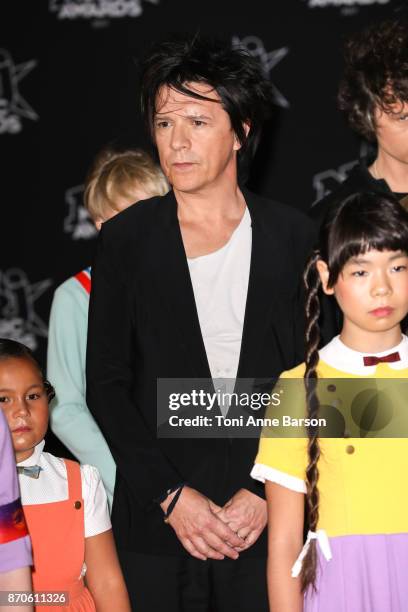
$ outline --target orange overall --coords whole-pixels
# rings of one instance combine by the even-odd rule
[[[64,591],[69,592],[69,604],[64,606],[61,602],[46,606],[36,605],[35,610],[44,612],[57,610],[75,612],[95,612],[96,608],[91,595],[80,576],[84,561],[85,544],[84,531],[84,506],[82,495],[81,477],[79,464],[73,461],[65,460],[67,473],[69,498],[64,501],[31,505],[24,505],[24,512],[32,542],[34,565],[33,577],[33,591]]]

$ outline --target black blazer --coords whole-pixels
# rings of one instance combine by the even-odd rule
[[[157,554],[185,554],[171,527],[164,523],[161,509],[155,501],[168,489],[183,480],[221,506],[241,487],[263,496],[263,486],[249,476],[257,450],[257,439],[165,439],[156,437],[156,391],[158,378],[211,378],[210,372],[199,324],[191,281],[177,216],[177,204],[174,193],[163,196],[140,202],[104,224],[99,237],[92,275],[87,356],[87,403],[109,444],[117,466],[117,472],[112,519],[117,545],[128,550]],[[252,253],[238,377],[272,379],[303,360],[303,305],[299,291],[300,277],[313,237],[313,226],[306,216],[291,208],[243,191],[252,221]],[[266,534],[245,554],[262,555],[266,553]]]

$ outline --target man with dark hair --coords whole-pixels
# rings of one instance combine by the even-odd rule
[[[101,230],[93,273],[88,336],[87,373],[88,403],[109,444],[118,469],[112,517],[117,546],[134,609],[142,612],[267,611],[266,576],[266,506],[262,485],[249,477],[257,447],[257,439],[234,438],[224,426],[224,437],[166,438],[157,436],[158,385],[161,379],[197,379],[229,379],[238,389],[241,379],[266,379],[268,392],[273,378],[302,359],[302,309],[298,290],[301,272],[312,240],[311,224],[300,212],[256,196],[239,185],[237,166],[253,155],[267,111],[273,103],[271,88],[257,61],[245,51],[195,36],[158,43],[142,65],[142,106],[164,171],[172,187],[168,195],[144,201],[104,224]],[[222,423],[227,410],[218,404],[212,411]]]
[[[340,109],[344,111],[352,128],[361,136],[376,145],[376,155],[371,159],[363,159],[352,171],[349,176],[339,188],[312,206],[311,213],[312,217],[320,219],[330,205],[342,200],[353,192],[364,191],[387,193],[393,192],[400,201],[408,195],[408,18],[402,14],[398,14],[393,18],[372,24],[361,32],[357,32],[348,39],[345,46],[345,66],[344,75],[339,88],[338,100]]]

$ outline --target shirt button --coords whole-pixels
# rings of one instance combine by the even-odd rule
[[[346,448],[346,452],[349,454],[353,454],[355,451],[355,450],[354,446],[350,445],[349,444]]]
[[[82,505],[80,501],[75,501],[74,506],[74,508],[78,510],[80,509]]]

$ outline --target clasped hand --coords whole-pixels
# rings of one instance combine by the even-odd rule
[[[245,489],[240,489],[224,506],[221,510],[217,512],[217,516],[225,523],[241,538],[243,542],[240,550],[245,550],[255,543],[266,525],[267,521],[267,508],[265,500]]]
[[[226,557],[237,559],[240,552],[248,548],[256,541],[266,524],[266,502],[256,495],[244,489],[239,490],[223,507],[218,506],[209,499],[194,489],[185,486],[169,518],[169,523],[175,531],[178,538],[184,547],[193,557],[203,560],[210,558],[220,560]]]

